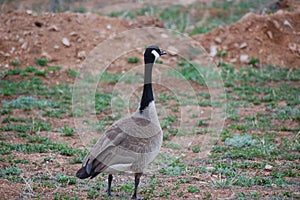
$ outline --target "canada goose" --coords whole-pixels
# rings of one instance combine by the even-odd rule
[[[145,67],[144,70],[144,83],[143,92],[139,108],[131,115],[121,119],[105,130],[103,134],[84,159],[81,170],[80,168],[76,174],[79,179],[93,178],[102,172],[108,173],[108,187],[107,192],[110,197],[111,195],[111,185],[113,178],[113,174],[117,172],[129,172],[134,173],[135,181],[134,193],[133,194],[132,199],[141,199],[137,194],[137,190],[141,177],[146,166],[151,162],[152,162],[160,150],[162,144],[163,136],[155,107],[152,86],[152,69],[155,61],[159,56],[167,54],[156,46],[150,46],[145,49],[144,58]]]

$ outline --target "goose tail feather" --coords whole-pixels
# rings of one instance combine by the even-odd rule
[[[85,179],[91,176],[91,174],[87,173],[86,166],[83,167],[77,171],[76,176],[77,177],[81,179]]]

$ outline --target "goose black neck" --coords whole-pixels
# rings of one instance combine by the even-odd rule
[[[154,100],[152,86],[152,71],[153,63],[147,63],[146,65],[145,63],[144,81],[144,85],[142,98],[140,103],[140,107],[139,109],[141,113],[145,108],[149,106],[150,102]]]

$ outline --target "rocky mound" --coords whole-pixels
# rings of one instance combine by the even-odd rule
[[[34,15],[29,11],[26,12],[10,12],[1,15],[0,22],[0,59],[1,69],[11,67],[11,62],[16,61],[20,62],[22,66],[36,65],[35,60],[38,58],[45,58],[53,65],[60,65],[74,68],[83,60],[92,49],[105,39],[119,32],[134,28],[149,26],[163,27],[162,21],[149,17],[140,17],[130,21],[120,19],[101,16],[94,14],[82,14],[70,13],[50,14]]]
[[[212,56],[218,61],[223,61],[241,66],[242,65],[251,63],[257,65],[271,65],[296,68],[300,66],[300,12],[298,11],[293,12],[279,11],[277,13],[268,15],[260,15],[249,13],[236,23],[232,25],[216,29],[204,35],[198,35],[193,37],[205,47],[210,54]]]

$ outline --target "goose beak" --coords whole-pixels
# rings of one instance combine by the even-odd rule
[[[168,53],[167,52],[162,50],[160,51],[160,55],[164,55]]]

